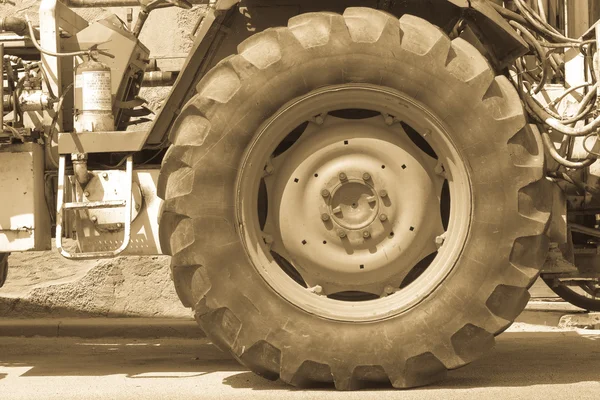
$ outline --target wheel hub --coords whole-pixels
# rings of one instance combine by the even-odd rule
[[[468,230],[471,204],[468,176],[464,165],[439,121],[420,104],[398,92],[376,86],[351,84],[321,88],[289,103],[263,124],[245,156],[238,179],[237,200],[238,220],[246,251],[260,274],[279,293],[298,307],[328,318],[344,320],[370,320],[406,310],[426,298],[445,278],[458,258]]]
[[[437,250],[435,238],[444,232],[439,211],[439,197],[443,179],[433,171],[438,162],[420,151],[406,136],[400,124],[388,125],[382,116],[355,121],[327,116],[322,124],[307,129],[300,140],[284,153],[270,161],[274,172],[265,178],[269,200],[269,211],[265,230],[273,239],[273,250],[292,263],[309,286],[320,286],[326,294],[344,291],[359,291],[380,295],[387,286],[399,287],[411,268],[421,259]]]
[[[367,228],[376,220],[379,207],[379,199],[374,188],[366,182],[362,180],[351,177],[341,181],[331,192],[333,194],[324,200],[328,205],[328,212],[332,219],[341,229],[354,230],[358,230]]]

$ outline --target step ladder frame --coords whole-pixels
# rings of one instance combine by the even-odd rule
[[[106,258],[112,258],[117,256],[124,252],[128,247],[131,241],[132,211],[133,159],[133,155],[129,155],[126,160],[126,173],[127,175],[125,193],[129,194],[126,200],[118,200],[91,202],[80,202],[64,203],[64,199],[66,160],[66,155],[61,154],[59,160],[58,180],[57,203],[56,232],[56,246],[61,255],[67,259],[76,260],[82,260]],[[123,241],[120,247],[111,251],[72,253],[64,249],[62,239],[64,213],[68,211],[73,211],[94,209],[121,208],[125,208],[124,234]]]

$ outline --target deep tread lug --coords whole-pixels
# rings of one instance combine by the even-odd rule
[[[239,358],[242,363],[250,368],[259,375],[270,380],[277,380],[279,376],[281,356],[281,351],[269,343],[263,340],[256,343],[240,355]]]
[[[520,314],[527,304],[530,297],[529,293],[526,288],[504,285],[499,285],[488,299],[486,305],[491,312],[500,317],[508,321],[512,321]]]
[[[404,370],[400,373],[390,374],[392,384],[395,388],[404,389],[424,386],[436,382],[445,378],[447,374],[447,370],[443,363],[431,353],[429,352],[409,358],[406,362]]]
[[[464,362],[469,363],[480,357],[495,346],[494,336],[486,330],[471,324],[467,324],[452,336],[451,340],[454,349],[456,353]]]

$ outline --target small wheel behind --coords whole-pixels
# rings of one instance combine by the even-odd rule
[[[551,290],[563,299],[573,305],[589,311],[600,312],[600,280],[592,281],[566,282],[562,282],[548,275],[542,275],[542,278]]]

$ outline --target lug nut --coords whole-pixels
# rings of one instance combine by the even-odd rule
[[[104,172],[103,174],[102,172],[102,176],[104,179],[108,179],[108,173]]]
[[[95,223],[97,222],[97,218],[96,216],[92,216],[91,219],[92,222]]]
[[[322,197],[326,198],[330,196],[330,194],[329,190],[325,189],[324,189],[320,191],[322,192],[321,193]]]
[[[371,175],[369,173],[365,172],[363,175],[363,180],[367,181],[371,179]]]
[[[369,231],[365,230],[362,234],[364,238],[368,238],[372,235],[371,234]]]
[[[344,181],[347,180],[347,176],[346,173],[342,172],[340,172],[338,176],[340,181]]]
[[[441,236],[437,236],[435,239],[435,243],[437,246],[441,246],[443,245],[445,241],[445,238],[442,234]]]
[[[323,222],[329,221],[330,217],[329,214],[325,213],[323,213],[322,215],[321,213],[321,218]]]
[[[120,227],[121,229],[122,225],[121,223],[117,223],[116,225],[119,229]]]
[[[318,295],[322,295],[323,293],[323,288],[319,285],[317,285],[309,289],[309,291],[313,293]]]
[[[345,231],[341,230],[338,230],[337,233],[340,238],[345,238],[347,236]]]
[[[389,217],[385,214],[380,214],[379,218],[381,222],[382,221],[383,222],[387,220],[388,218]]]
[[[386,190],[380,190],[379,193],[380,197],[382,197],[383,198],[388,196],[388,194]]]
[[[84,194],[84,196],[88,197],[90,195],[89,191],[85,191]]]

